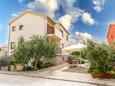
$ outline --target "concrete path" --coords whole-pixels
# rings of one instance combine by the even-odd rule
[[[87,84],[91,84],[87,86],[89,86],[91,85],[96,86],[94,85],[99,86],[115,86],[115,79],[107,80],[109,79],[105,80],[96,79],[92,78],[93,77],[89,74],[80,73],[66,72],[62,70],[68,69],[67,68],[67,64],[63,64],[61,65],[45,69],[39,71],[23,72],[10,72],[0,71],[1,74],[12,75],[19,75],[32,78],[38,78],[52,80],[60,81],[78,83]],[[69,86],[73,86],[75,85],[71,85]],[[63,86],[65,86],[64,84]],[[88,85],[84,85],[86,86]]]
[[[67,66],[66,62],[65,64],[62,64],[60,65],[47,68],[35,71],[0,71],[0,74],[15,75],[21,75],[25,76],[38,77],[42,77],[46,76],[51,75],[57,70],[61,70],[63,68]]]
[[[65,67],[61,69],[56,71],[51,75],[45,77],[52,78],[56,79],[55,78],[57,79],[66,80],[68,81],[69,80],[70,81],[84,83],[92,84],[102,86],[115,86],[115,79],[106,79],[100,80],[102,79],[97,79],[91,78],[93,77],[89,74],[82,73],[78,73],[66,72],[62,70],[64,70],[68,68],[69,67]]]

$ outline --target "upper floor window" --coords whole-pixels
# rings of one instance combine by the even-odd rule
[[[15,31],[16,30],[16,26],[13,26],[12,29],[12,31]]]
[[[20,25],[19,28],[19,30],[22,30],[23,29],[23,25]]]
[[[68,41],[68,36],[66,36],[66,40]]]
[[[62,36],[63,38],[63,31],[60,29]]]

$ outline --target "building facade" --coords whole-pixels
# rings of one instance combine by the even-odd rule
[[[3,45],[1,46],[0,47],[0,56],[5,55],[3,54],[7,54],[7,53],[8,48],[7,45]]]
[[[108,44],[110,44],[115,41],[115,24],[111,24],[109,27],[108,34],[107,33],[107,38]]]
[[[26,40],[29,40],[31,36],[32,37],[34,35],[43,36],[47,35],[49,38],[50,39],[55,43],[58,44],[59,48],[60,48],[60,52],[58,53],[62,53],[61,50],[63,48],[68,46],[68,38],[69,34],[67,30],[65,29],[61,23],[53,21],[52,19],[47,16],[42,15],[38,13],[30,11],[31,10],[28,10],[24,12],[20,15],[11,21],[10,20],[9,27],[9,34],[8,49],[8,54],[10,55],[14,48],[18,45],[18,41],[20,37],[22,37]]]
[[[78,42],[77,38],[72,36],[69,36],[69,41],[68,42],[69,46],[77,44]]]

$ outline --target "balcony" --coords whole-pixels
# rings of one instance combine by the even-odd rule
[[[58,33],[56,32],[56,28],[55,27],[48,24],[47,27],[47,33],[48,37],[49,37],[54,40],[56,41],[61,39],[59,35],[55,33]]]
[[[47,30],[47,34],[54,34],[54,30],[55,32],[54,28],[48,27]]]

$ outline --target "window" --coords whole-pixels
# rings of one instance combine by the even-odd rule
[[[16,30],[16,26],[13,26],[12,29],[12,31],[15,31]]]
[[[11,42],[11,49],[14,49],[16,47],[16,43],[15,42]]]
[[[55,30],[54,32],[54,27],[48,24],[47,25],[47,34],[54,34]]]
[[[66,40],[68,41],[68,36],[66,36]]]
[[[63,31],[60,29],[62,36],[63,38]]]
[[[22,30],[23,26],[24,25],[20,25],[19,28],[19,30]]]
[[[62,42],[62,48],[64,48],[64,44]]]

